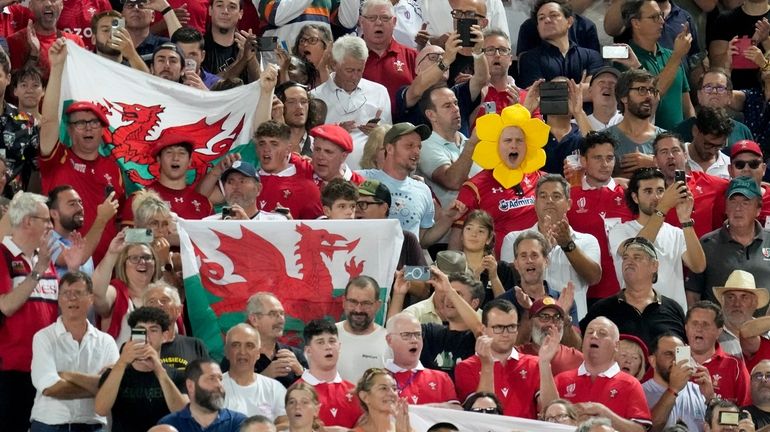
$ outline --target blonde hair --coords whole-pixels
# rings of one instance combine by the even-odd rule
[[[383,167],[378,167],[376,161],[378,151],[384,148],[384,136],[389,131],[392,126],[390,125],[379,125],[370,132],[367,139],[360,162],[361,169],[378,169]]]

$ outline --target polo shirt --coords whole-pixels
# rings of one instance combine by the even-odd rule
[[[171,210],[183,219],[198,220],[202,219],[212,214],[212,206],[208,198],[197,192],[194,186],[187,186],[183,189],[179,190],[170,188],[163,185],[158,181],[154,181],[145,188],[157,192],[161,199],[168,204]],[[128,199],[124,206],[123,213],[121,220],[121,224],[133,225],[133,213],[132,208],[136,193],[134,193]]]
[[[457,401],[457,397],[454,385],[448,374],[442,371],[427,369],[418,361],[417,366],[411,370],[402,368],[394,363],[391,358],[386,362],[385,367],[391,374],[396,381],[399,397],[405,399],[409,405],[419,405],[431,403],[440,403],[452,401]]]
[[[607,185],[597,188],[590,186],[586,181],[584,176],[581,186],[571,187],[570,194],[572,204],[567,214],[568,219],[573,230],[594,236],[598,242],[600,249],[600,263],[603,270],[601,279],[597,284],[590,286],[587,291],[587,298],[592,299],[604,298],[615,294],[621,289],[615,272],[610,270],[614,268],[613,259],[614,251],[609,250],[608,231],[616,225],[633,219],[634,217],[626,205],[624,197],[625,189],[610,179]]]
[[[320,197],[320,192],[312,181],[301,176],[292,163],[282,171],[277,173],[268,173],[262,170],[258,171],[262,185],[262,190],[257,200],[257,207],[266,211],[273,211],[279,205],[289,209],[293,219],[315,219],[323,214]]]
[[[494,364],[494,379],[495,393],[503,407],[503,415],[533,419],[537,418],[537,410],[536,395],[540,388],[539,366],[537,357],[519,353],[513,348],[505,364],[496,360]],[[455,370],[455,382],[458,396],[463,400],[477,389],[481,371],[481,361],[477,354],[457,363]]]
[[[577,308],[577,315],[572,318],[576,321],[586,315],[588,309],[586,297],[589,284],[578,273],[572,265],[563,249],[555,244],[548,253],[548,265],[543,276],[554,290],[560,293],[570,281],[575,285],[575,304]],[[588,259],[600,265],[601,259],[601,253],[598,240],[592,235],[578,232],[570,228],[570,238]],[[514,243],[519,236],[528,231],[538,231],[537,223],[526,230],[511,232],[504,237],[500,257],[504,261],[511,262],[515,259],[514,252]]]
[[[611,117],[607,123],[604,123],[598,119],[596,117],[594,113],[587,116],[588,120],[593,130],[597,131],[601,131],[615,125],[619,124],[623,119],[623,114],[616,110],[615,114]]]
[[[721,151],[717,153],[717,159],[705,170],[705,173],[714,176],[729,180],[731,178],[728,169],[730,162],[730,157],[729,157]],[[704,172],[703,167],[693,159],[690,154],[690,149],[691,143],[687,141],[685,144],[687,160],[686,159],[687,164],[691,171]]]
[[[239,431],[241,425],[247,418],[244,414],[226,409],[219,410],[217,417],[208,427],[204,428],[193,418],[190,409],[189,403],[181,410],[167,415],[159,420],[158,425],[163,424],[173,426],[180,431],[191,432],[235,432]]]
[[[312,375],[309,370],[305,370],[299,381],[305,382],[315,388],[320,405],[319,419],[327,426],[340,426],[349,428],[353,428],[360,417],[363,413],[355,393],[355,384],[343,380],[338,373],[333,381],[329,382],[322,381]]]
[[[577,369],[561,373],[554,378],[558,394],[563,398],[573,403],[594,402],[601,403],[618,415],[624,418],[646,426],[651,425],[651,416],[641,384],[636,378],[620,370],[616,362],[608,369],[594,377],[589,374],[584,363]]]
[[[390,96],[392,111],[395,106],[395,96],[399,88],[410,85],[416,75],[415,68],[415,60],[417,56],[417,51],[402,45],[392,38],[390,44],[382,56],[369,49],[367,58],[363,73],[363,78],[384,85]]]
[[[441,325],[443,322],[441,318],[438,314],[435,307],[434,300],[435,293],[428,298],[411,305],[402,311],[413,316],[422,324],[432,323]]]
[[[764,337],[760,337],[760,345],[758,350],[753,356],[745,358],[745,362],[747,371],[751,371],[759,362],[766,359],[770,359],[770,340]]]
[[[765,231],[770,231],[770,185],[762,184],[761,187],[763,195],[762,198],[762,206],[758,220],[764,227]]]
[[[105,11],[112,10],[112,6],[108,0],[63,0],[63,4],[60,15],[56,23],[57,29],[66,32],[81,36],[86,47],[89,51],[93,49],[92,37],[91,20],[95,14]]]
[[[630,334],[638,337],[644,341],[646,345],[650,346],[657,336],[665,332],[671,332],[685,341],[684,318],[684,312],[677,302],[654,291],[656,300],[645,307],[644,311],[640,311],[625,301],[625,289],[618,294],[599,300],[592,306],[584,319],[580,321],[581,332],[584,333],[587,326],[593,319],[602,316],[607,318],[619,327],[619,334]]]
[[[695,222],[694,229],[699,238],[716,229],[721,227],[726,218],[725,207],[725,194],[729,184],[729,180],[698,171],[692,171],[687,174],[687,186],[694,198],[694,204],[691,219]],[[675,206],[667,213],[665,222],[675,227],[681,227]]]
[[[700,240],[708,265],[703,273],[690,274],[685,286],[687,290],[700,294],[701,299],[717,302],[712,290],[713,286],[723,286],[730,274],[735,270],[743,270],[753,274],[757,287],[764,289],[770,288],[770,232],[763,230],[757,221],[754,226],[756,234],[753,241],[746,247],[732,239],[726,226],[705,235]]]
[[[596,26],[593,21],[579,14],[573,14],[573,22],[568,31],[568,37],[570,41],[581,47],[594,50],[600,52],[601,49]],[[519,28],[518,39],[516,45],[516,55],[520,55],[524,52],[536,48],[542,41],[539,34],[536,21],[531,18],[527,18]]]
[[[584,357],[581,351],[571,347],[560,344],[558,351],[551,362],[552,373],[555,375],[578,368],[583,362]],[[539,347],[532,342],[529,342],[525,344],[517,346],[516,350],[521,353],[535,356],[539,355]]]
[[[34,20],[34,15],[28,8],[19,4],[11,4],[1,9],[0,12],[0,37],[6,38],[18,31],[26,27],[29,20]]]
[[[727,146],[721,150],[725,155],[729,155],[732,146],[735,142],[746,139],[753,140],[753,135],[750,129],[743,123],[732,118],[731,121],[733,128],[727,139]],[[679,135],[682,140],[686,142],[691,142],[693,138],[692,133],[692,128],[695,123],[696,117],[692,117],[681,121],[672,131]]]
[[[433,181],[432,177],[434,172],[440,167],[453,164],[460,156],[467,142],[468,138],[460,133],[460,145],[445,139],[434,131],[429,138],[423,141],[420,153],[418,171],[444,208],[448,208],[457,197],[458,191],[446,189],[441,185]],[[467,178],[472,177],[483,169],[473,162],[470,169]]]
[[[474,99],[471,95],[469,82],[465,82],[450,87],[458,101],[461,117],[461,126],[459,132],[466,136],[470,136],[470,124],[468,120],[475,109],[478,107],[481,100],[481,93]],[[394,122],[410,122],[415,125],[424,124],[429,125],[430,123],[419,108],[419,104],[410,107],[406,105],[406,92],[409,86],[403,86],[398,91],[395,98],[395,108],[393,111],[393,118]]]
[[[601,54],[597,51],[579,46],[571,41],[566,54],[562,54],[559,48],[543,40],[539,46],[521,54],[519,58],[519,73],[518,86],[523,87],[530,87],[537,79],[544,78],[548,81],[558,76],[562,76],[572,79],[576,82],[580,82],[585,71],[587,75],[591,75],[604,64]]]
[[[747,405],[751,403],[751,386],[749,373],[743,361],[733,356],[727,354],[717,345],[714,355],[708,360],[701,365],[708,369],[711,379],[715,395],[725,400],[729,400],[739,406]]]
[[[558,174],[563,175],[563,164],[567,156],[580,149],[583,137],[577,124],[571,122],[571,128],[569,132],[560,139],[555,136],[552,131],[549,134],[547,144],[542,148],[546,153],[546,162],[542,170],[552,174]]]
[[[72,41],[78,45],[84,48],[84,42],[81,36],[58,30],[49,34],[36,33],[39,43],[40,41],[39,61],[34,65],[40,69],[43,77],[43,81],[47,82],[50,72],[50,61],[48,56],[50,48],[58,38],[63,37]],[[21,29],[6,38],[9,50],[8,54],[11,64],[11,69],[16,70],[22,67],[25,63],[29,55],[30,49],[27,41],[28,36],[25,22]]]
[[[655,125],[664,129],[669,130],[673,128],[684,120],[683,111],[682,94],[690,91],[684,66],[680,65],[673,81],[667,92],[661,96],[655,116]],[[663,47],[657,42],[655,52],[648,51],[638,46],[631,40],[629,44],[635,53],[643,68],[656,77],[660,74],[673,54],[672,50]]]
[[[680,391],[670,412],[665,425],[666,427],[674,425],[679,420],[684,421],[689,431],[702,431],[706,407],[706,400],[699,387],[692,382],[687,382],[684,388]],[[655,406],[669,387],[668,385],[662,385],[654,379],[650,379],[645,382],[642,385],[648,406],[651,409]]]

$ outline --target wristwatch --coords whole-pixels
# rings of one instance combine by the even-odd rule
[[[41,277],[41,276],[38,272],[33,270],[28,275],[36,281],[40,281]]]
[[[681,223],[681,227],[682,229],[695,226],[694,225],[694,221],[692,218],[691,220],[684,222]]]
[[[568,253],[574,251],[577,247],[574,241],[570,240],[565,246],[560,246],[563,251]]]

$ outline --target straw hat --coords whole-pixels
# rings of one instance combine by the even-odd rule
[[[754,294],[757,298],[757,309],[761,308],[767,305],[770,300],[770,295],[766,288],[756,288],[754,276],[750,273],[742,270],[734,270],[729,276],[723,287],[713,287],[712,289],[715,296],[720,303],[723,303],[722,298],[725,292],[730,291],[742,291]]]

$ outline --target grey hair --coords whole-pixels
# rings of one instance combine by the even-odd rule
[[[358,36],[352,35],[344,35],[335,41],[332,48],[332,57],[337,64],[341,63],[346,57],[351,57],[357,60],[366,61],[368,57],[368,49],[364,40]]]
[[[225,339],[225,344],[229,346],[231,335],[234,331],[241,330],[245,331],[250,334],[253,334],[255,337],[258,345],[261,345],[261,340],[259,332],[255,328],[250,325],[246,323],[240,323],[233,326],[226,332]]]
[[[263,309],[263,300],[270,298],[278,299],[273,293],[267,292],[258,292],[249,297],[247,302],[246,309],[247,315],[258,314],[262,313]]]
[[[551,247],[550,243],[543,234],[536,230],[528,230],[519,235],[514,242],[514,256],[518,255],[517,254],[520,243],[526,240],[534,240],[540,243],[540,250],[543,257],[548,258]]]
[[[17,228],[22,222],[24,218],[35,214],[37,210],[37,204],[42,204],[47,206],[48,198],[45,196],[29,192],[18,192],[9,203],[8,214],[11,228]]]
[[[171,217],[171,210],[169,204],[160,197],[156,192],[148,190],[144,190],[136,193],[132,206],[132,210],[134,215],[134,226],[140,228],[146,227],[153,216],[160,214],[165,217]]]
[[[602,417],[593,417],[583,422],[577,427],[576,432],[588,432],[595,426],[607,426],[612,428],[612,423],[608,418]]]
[[[483,35],[484,39],[489,38],[487,37],[497,36],[501,37],[507,41],[509,45],[509,49],[510,47],[510,38],[508,34],[507,34],[503,31],[497,28],[487,28],[483,31]]]
[[[392,334],[394,329],[400,322],[405,321],[410,321],[419,323],[419,319],[418,321],[412,314],[403,311],[394,315],[387,320],[386,325],[386,329],[388,334]]]
[[[370,8],[377,6],[387,6],[388,10],[391,15],[395,15],[394,5],[388,0],[365,0],[361,7],[361,14],[363,15],[367,13]]]
[[[142,297],[143,303],[146,304],[149,292],[155,289],[162,289],[172,300],[175,306],[181,306],[182,304],[177,288],[170,285],[166,282],[162,280],[158,280],[158,281],[148,284],[143,292]]]
[[[565,198],[568,202],[570,199],[570,184],[564,177],[559,174],[545,174],[539,178],[536,187],[536,197],[539,192],[543,184],[551,182],[559,183],[562,187],[565,195]]]

